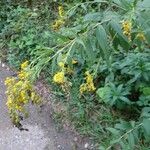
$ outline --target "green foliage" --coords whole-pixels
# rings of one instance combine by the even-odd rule
[[[130,104],[131,103],[129,99],[128,100],[127,96],[129,93],[129,91],[124,88],[123,89],[123,85],[121,83],[117,88],[114,84],[110,83],[111,84],[103,88],[99,88],[97,92],[101,99],[102,100],[104,100],[104,102],[110,104],[111,106],[115,105],[119,105],[120,106],[117,107],[121,107],[120,105],[127,104]]]
[[[67,116],[78,130],[83,134],[93,137],[96,142],[101,144],[100,149],[109,149],[118,147],[120,149],[145,149],[149,147],[150,103],[150,61],[150,32],[149,28],[150,24],[150,5],[148,0],[110,0],[106,1],[102,0],[86,1],[77,0],[68,2],[67,0],[63,3],[60,1],[55,1],[45,2],[41,5],[37,4],[33,9],[18,6],[14,9],[9,9],[7,16],[4,10],[1,19],[5,22],[0,26],[1,34],[1,49],[7,48],[7,59],[10,64],[17,67],[25,60],[29,60],[32,69],[34,73],[32,76],[34,80],[41,75],[48,79],[51,84],[53,84],[52,78],[60,70],[64,72],[66,84],[62,85],[56,85],[56,94],[64,98],[63,103],[67,109]],[[80,87],[85,81],[84,79],[86,70],[90,72],[90,80],[94,81],[94,85],[96,88],[96,92],[92,92],[80,93]],[[72,64],[74,59],[75,64]],[[58,64],[61,62],[61,66]]]

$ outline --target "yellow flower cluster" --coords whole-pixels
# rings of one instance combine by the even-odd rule
[[[28,65],[28,61],[25,61],[25,62],[21,64],[21,69],[19,73],[18,74],[18,78],[21,80],[25,80],[29,78],[30,76],[30,74],[27,70],[26,72]]]
[[[25,108],[25,105],[29,103],[31,100],[34,103],[38,103],[40,99],[39,98],[39,97],[35,92],[33,89],[33,87],[29,79],[29,74],[26,69],[28,65],[28,62],[24,62],[26,63],[21,64],[21,70],[18,74],[18,79],[14,77],[10,77],[6,78],[5,83],[5,84],[7,87],[7,92],[6,90],[7,98],[7,102],[6,104],[8,108],[11,118],[13,123],[16,124],[20,121],[19,116],[22,112],[23,115],[27,114],[27,112]]]
[[[64,15],[64,10],[62,6],[59,6],[58,9],[58,13],[60,17],[63,17]]]
[[[59,20],[56,20],[52,26],[54,30],[59,30],[62,25],[64,25],[65,22],[61,19],[57,19]]]
[[[25,62],[21,64],[21,69],[23,70],[27,68],[29,63],[30,62],[26,61]]]
[[[64,69],[65,68],[65,64],[63,62],[59,62],[58,65],[61,69]]]
[[[88,71],[85,73],[86,77],[85,80],[86,78],[86,83],[81,84],[80,87],[80,93],[83,94],[85,92],[92,92],[96,90],[96,89],[93,82],[93,77]]]
[[[55,20],[52,26],[53,29],[57,31],[58,30],[65,24],[64,17],[64,10],[62,6],[59,6],[58,9],[59,18]]]
[[[78,63],[78,61],[74,59],[72,59],[72,63],[73,65]]]
[[[131,40],[131,36],[132,22],[127,20],[125,21],[123,21],[122,24],[123,34],[127,36],[130,42]]]
[[[59,66],[61,71],[58,72],[54,75],[53,80],[55,83],[60,84],[64,84],[66,81],[65,74],[73,74],[73,70],[69,67],[65,66],[64,61],[63,63],[62,61],[58,63],[58,67]],[[72,64],[76,64],[78,62],[76,60],[72,60]]]
[[[142,32],[137,34],[136,38],[142,41],[145,41],[146,40],[145,36]]]
[[[59,66],[61,71],[58,72],[54,75],[53,80],[54,82],[58,84],[62,84],[66,83],[65,73],[66,74],[73,74],[73,70],[70,68],[71,67],[65,66],[64,61],[63,63],[62,61],[58,63],[58,67]],[[76,60],[72,60],[72,64],[76,64],[78,62]]]
[[[65,83],[65,76],[63,71],[59,72],[58,72],[54,75],[53,80],[54,82],[58,84],[62,84]]]
[[[61,69],[61,70],[67,74],[73,74],[73,70],[68,66],[64,66],[66,65],[62,62],[59,62],[58,65]]]

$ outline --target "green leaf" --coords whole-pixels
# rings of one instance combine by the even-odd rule
[[[148,119],[144,119],[143,122],[143,127],[145,131],[146,134],[150,136],[150,118]]]
[[[128,141],[131,149],[134,149],[135,141],[135,139],[133,133],[129,133],[128,136]]]
[[[100,101],[108,102],[109,100],[110,99],[106,97],[109,95],[110,89],[109,87],[101,87],[103,88],[99,88],[96,93],[97,93],[100,98]]]
[[[142,110],[141,117],[146,118],[150,118],[150,107],[144,107]]]
[[[112,140],[110,143],[111,145],[116,144],[120,142],[120,139],[114,139],[116,140]]]
[[[126,131],[131,129],[131,124],[128,122],[121,120],[121,122],[116,124],[115,127],[116,128],[123,131]]]
[[[106,50],[108,47],[107,39],[107,35],[105,30],[102,25],[98,25],[96,32],[96,36],[100,46],[103,50],[103,51],[107,51]]]
[[[98,41],[100,48],[101,48],[104,55],[104,58],[107,63],[108,67],[110,68],[111,65],[109,64],[111,64],[110,61],[109,57],[110,59],[110,55],[107,39],[107,35],[105,30],[102,25],[98,25],[96,32],[96,37]]]
[[[85,15],[84,20],[85,21],[96,21],[96,22],[101,20],[102,18],[102,13],[98,12],[94,12],[96,13],[90,13]]]
[[[126,103],[129,104],[131,104],[130,100],[128,98],[121,96],[120,99]]]
[[[114,135],[119,135],[119,131],[118,130],[114,128],[108,127],[109,128],[105,128],[112,133]]]
[[[146,96],[150,95],[150,87],[144,87],[142,90],[144,95]]]

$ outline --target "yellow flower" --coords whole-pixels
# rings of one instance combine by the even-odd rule
[[[54,30],[59,30],[62,25],[64,25],[65,22],[61,19],[56,20],[53,24],[52,27]]]
[[[91,74],[87,71],[86,73],[85,71],[86,77],[86,82],[88,83],[92,83],[93,82],[93,78]]]
[[[13,104],[12,99],[8,99],[6,103],[7,107],[10,109],[11,108]]]
[[[136,38],[142,41],[145,41],[146,40],[145,36],[142,32],[137,34]]]
[[[92,82],[88,84],[87,85],[89,93],[90,92],[92,92],[96,90],[96,89],[93,82]]]
[[[15,79],[13,78],[7,77],[5,81],[5,85],[10,86],[8,85],[13,85],[15,83]]]
[[[73,59],[72,62],[72,64],[77,64],[78,62],[78,61]]]
[[[131,40],[131,36],[132,22],[127,20],[125,21],[123,21],[122,24],[123,34],[127,36],[130,42]]]
[[[80,93],[83,94],[83,92],[92,92],[96,90],[96,89],[93,82],[93,78],[91,74],[87,71],[88,72],[85,72],[86,77],[85,80],[86,78],[86,83],[81,84],[80,89]]]
[[[53,80],[55,83],[62,84],[65,82],[65,77],[64,72],[61,71],[61,72],[56,73],[53,78]]]
[[[31,99],[34,100],[36,96],[35,92],[31,92]]]
[[[26,91],[24,90],[23,92],[22,90],[20,94],[23,101],[24,100],[26,99]]]
[[[24,80],[28,78],[30,74],[28,73],[30,72],[20,71],[18,75],[18,78],[22,80]]]
[[[29,62],[27,61],[23,62],[21,65],[21,69],[23,69],[27,68]]]
[[[31,93],[31,98],[32,102],[37,104],[40,103],[40,98],[33,90]]]
[[[69,66],[66,68],[65,69],[66,74],[70,74],[70,75],[74,73],[74,72]]]
[[[32,85],[31,85],[30,81],[26,80],[27,81],[23,81],[22,88],[27,90],[31,90],[32,89]]]
[[[22,87],[22,86],[24,82],[22,81],[18,81],[15,85],[14,87],[18,88]]]
[[[14,88],[12,90],[13,93],[17,93],[18,90],[15,85]]]
[[[65,64],[63,62],[59,62],[58,65],[59,67],[64,68]]]
[[[22,106],[17,105],[16,104],[15,109],[21,112],[23,110]]]
[[[80,93],[83,94],[86,90],[87,92],[87,85],[84,83],[80,85]]]
[[[58,13],[60,17],[63,17],[64,11],[63,7],[61,6],[59,6],[58,9]]]
[[[32,98],[33,99],[34,97],[34,102],[40,101],[37,99],[39,98],[38,95],[33,95],[33,88],[32,84],[30,80],[31,73],[29,72],[27,72],[26,67],[28,66],[28,62],[27,61],[21,64],[21,70],[18,74],[18,78],[13,77],[9,78],[6,78],[5,83],[5,84],[7,87],[6,96],[7,94],[7,102],[6,104],[8,108],[13,123],[16,123],[20,121],[19,117],[20,113],[25,114],[26,109],[25,106],[27,104],[31,101],[33,102]]]
[[[15,78],[9,77],[7,77],[5,81],[5,85],[10,86],[14,84],[15,84],[16,81]]]

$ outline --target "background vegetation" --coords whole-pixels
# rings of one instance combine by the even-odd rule
[[[150,5],[149,0],[89,0],[61,1],[57,0],[53,1],[43,1],[43,2],[31,0],[23,1],[9,0],[11,1],[1,1],[0,8],[0,55],[2,60],[7,62],[13,67],[19,70],[22,63],[27,60],[31,63],[29,69],[32,74],[32,82],[37,80],[41,75],[53,88],[53,93],[60,98],[56,102],[66,107],[61,113],[56,112],[55,116],[62,121],[67,119],[77,131],[84,135],[92,138],[95,143],[95,149],[103,150],[104,149],[120,149],[129,150],[133,149],[146,150],[150,149],[150,64]]]

